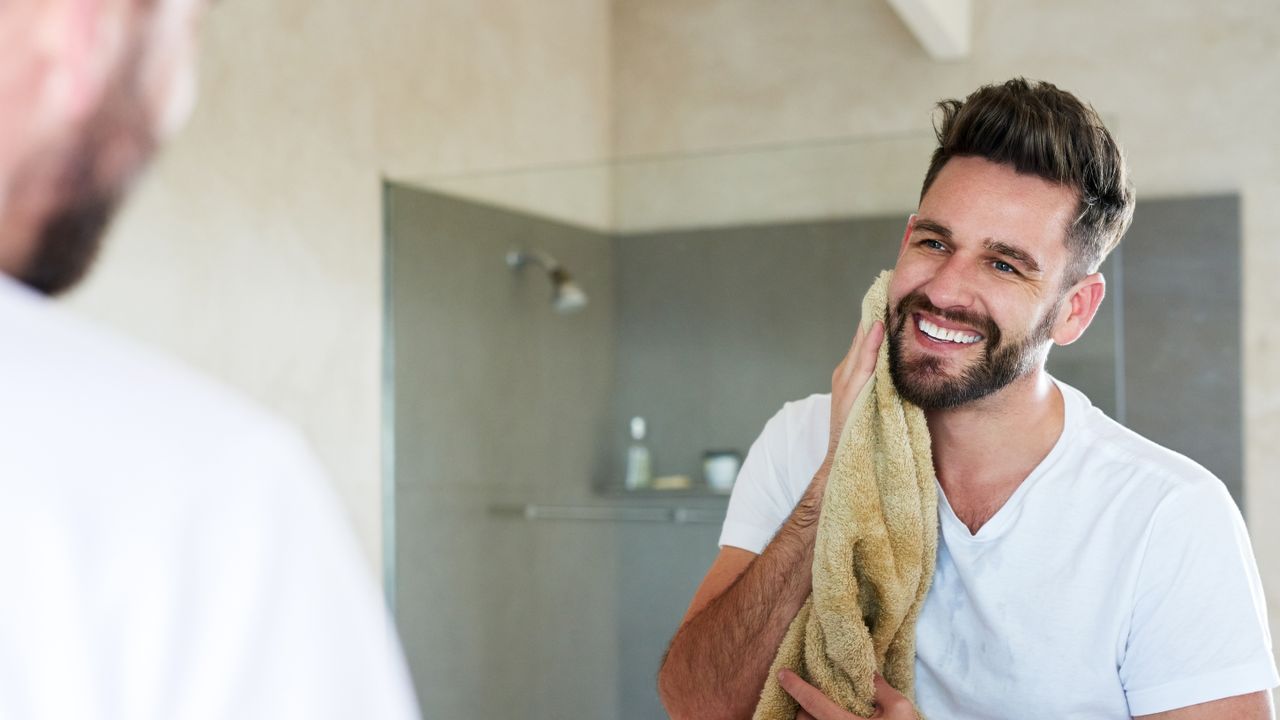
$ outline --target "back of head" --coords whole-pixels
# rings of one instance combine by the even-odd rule
[[[1017,172],[1032,175],[1072,188],[1077,194],[1080,209],[1071,227],[1067,228],[1066,241],[1070,259],[1063,281],[1064,288],[1094,271],[1117,245],[1133,219],[1134,195],[1122,153],[1096,112],[1073,95],[1045,82],[1015,78],[1002,84],[983,86],[963,100],[944,100],[938,104],[941,116],[935,126],[938,142],[922,187],[922,199],[947,161],[954,157],[978,157],[1013,167]]]

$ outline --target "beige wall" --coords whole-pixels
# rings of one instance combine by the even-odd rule
[[[381,177],[444,174],[605,156],[609,138],[609,7],[606,0],[562,0],[549,4],[516,0],[342,1],[278,0],[218,4],[206,27],[201,101],[191,125],[168,150],[115,228],[97,273],[71,300],[75,309],[151,343],[241,389],[303,428],[331,474],[375,568],[381,541]]]
[[[1279,143],[1269,132],[1280,114],[1280,103],[1269,99],[1280,86],[1276,45],[1280,38],[1280,11],[1259,0],[1230,0],[1211,4],[1189,0],[1107,1],[977,0],[972,58],[960,63],[931,62],[884,0],[803,0],[780,4],[765,0],[616,0],[615,11],[614,149],[619,155],[678,152],[856,136],[878,136],[930,129],[929,108],[937,98],[962,96],[980,84],[1020,74],[1050,80],[1089,99],[1115,126],[1133,160],[1136,183],[1148,195],[1215,189],[1239,189],[1242,180],[1280,176],[1280,154],[1260,151],[1259,143]]]
[[[1247,511],[1275,628],[1280,628],[1280,483],[1273,452],[1280,431],[1280,327],[1274,312],[1280,299],[1280,157],[1280,9],[1259,0],[1153,0],[1119,3],[1108,0],[975,0],[973,51],[967,62],[932,63],[883,0],[618,0],[615,6],[614,150],[623,155],[702,152],[710,149],[853,136],[878,136],[928,131],[930,104],[938,98],[962,96],[978,85],[1019,75],[1049,80],[1088,99],[1112,123],[1129,156],[1139,194],[1149,197],[1211,191],[1237,191],[1243,195],[1246,478]],[[928,158],[921,157],[916,172],[922,174]]]

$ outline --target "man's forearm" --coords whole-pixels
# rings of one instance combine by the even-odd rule
[[[789,625],[811,591],[811,564],[823,483],[814,482],[769,545],[727,589],[687,621],[674,638],[659,674],[659,690],[666,708],[673,718],[697,718],[701,720],[750,717],[775,654]]]

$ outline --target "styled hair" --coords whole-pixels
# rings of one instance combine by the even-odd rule
[[[1071,94],[1049,83],[1016,78],[1002,84],[982,86],[962,101],[953,99],[940,101],[934,127],[938,142],[921,190],[922,200],[944,165],[953,157],[979,157],[1014,168],[1017,172],[1035,176],[1073,189],[1078,197],[1078,211],[1065,236],[1070,259],[1063,283],[1064,288],[1094,271],[1118,244],[1131,222],[1135,199],[1122,152],[1094,109]]]

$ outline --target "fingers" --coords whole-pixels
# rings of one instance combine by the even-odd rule
[[[858,717],[842,708],[816,688],[803,680],[791,670],[781,670],[778,677],[782,688],[795,699],[801,708],[797,715],[797,720],[845,720]],[[870,717],[885,720],[916,720],[918,717],[910,701],[885,681],[878,672],[874,677],[876,713]]]
[[[857,369],[856,374],[869,376],[874,370],[880,347],[885,336],[885,328],[883,322],[877,320],[872,324],[863,340],[862,344],[857,353]]]
[[[875,673],[874,678],[875,700],[878,705],[892,704],[906,700],[906,698],[889,684],[881,674]]]
[[[874,373],[880,349],[885,333],[883,323],[875,321],[856,347],[841,365],[839,383],[838,387],[846,390],[840,394],[845,398],[847,403],[851,404],[854,396]],[[833,386],[833,393],[837,391]]]
[[[913,719],[917,717],[914,708],[909,700],[890,685],[880,674],[876,673],[874,677],[876,712],[872,717],[888,720]]]
[[[833,384],[843,384],[847,382],[855,367],[859,353],[859,348],[862,346],[865,335],[865,331],[860,323],[849,349],[846,355],[837,366],[833,375]]]
[[[884,322],[877,320],[865,328],[860,327],[848,354],[835,369],[832,375],[832,398],[830,432],[828,455],[832,455],[836,450],[846,420],[856,398],[874,372],[885,333]]]
[[[857,349],[865,336],[866,332],[864,327],[859,323],[848,354],[851,357],[855,356]]]
[[[854,377],[865,374],[869,375],[874,368],[880,345],[883,340],[885,331],[883,322],[877,320],[870,326],[866,328],[860,326],[848,353],[837,367],[833,377],[833,383],[845,384]]]
[[[827,697],[819,690],[806,682],[793,672],[789,670],[782,670],[779,674],[779,681],[784,690],[794,698],[801,707],[804,713],[815,720],[842,720],[853,716]]]

